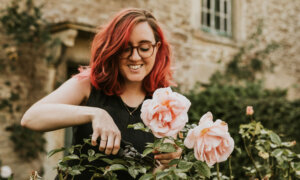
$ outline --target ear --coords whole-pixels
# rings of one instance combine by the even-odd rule
[[[156,44],[158,50],[161,45],[161,42],[159,40]]]

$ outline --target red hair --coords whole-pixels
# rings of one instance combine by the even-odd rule
[[[151,72],[143,79],[143,87],[147,94],[151,94],[158,88],[171,86],[172,73],[170,68],[171,66],[170,48],[164,37],[163,33],[156,20],[152,14],[145,10],[132,8],[130,9],[126,9],[118,13],[101,31],[96,34],[92,43],[91,51],[90,68],[85,71],[90,71],[90,76],[91,84],[97,89],[101,89],[106,95],[120,95],[122,92],[122,85],[124,81],[119,71],[119,56],[122,50],[128,43],[130,34],[135,25],[141,22],[146,22],[149,24],[153,31],[156,42],[160,41],[161,44],[157,52],[154,66]],[[83,71],[81,71],[80,75]]]

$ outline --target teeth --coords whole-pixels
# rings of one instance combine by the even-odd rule
[[[129,69],[130,68],[134,70],[136,70],[142,67],[142,65],[129,65]]]

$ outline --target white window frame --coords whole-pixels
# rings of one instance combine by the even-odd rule
[[[209,32],[218,35],[224,36],[231,37],[232,33],[231,28],[232,15],[231,6],[231,1],[233,0],[218,0],[219,2],[219,12],[216,11],[217,3],[216,5],[216,0],[201,0],[202,5],[201,6],[201,30]],[[217,16],[218,18],[219,16],[219,28],[216,27],[217,22],[216,21]],[[210,17],[208,23],[207,15],[211,16]],[[210,3],[210,7],[209,9],[207,3]],[[225,9],[226,7],[226,11],[225,13]],[[225,23],[226,20],[226,25]]]
[[[246,38],[245,23],[246,25],[245,19],[245,15],[246,9],[244,0],[231,0],[231,20],[230,27],[227,29],[230,29],[230,35],[224,36],[218,32],[216,32],[212,30],[208,31],[203,27],[201,22],[202,18],[201,16],[202,14],[202,0],[190,0],[191,4],[191,18],[190,20],[193,31],[196,38],[199,38],[206,41],[217,43],[226,44],[232,46],[239,46],[241,42],[243,42]],[[224,0],[221,1],[224,2]]]

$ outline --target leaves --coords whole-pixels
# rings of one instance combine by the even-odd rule
[[[272,131],[271,130],[270,135],[269,133],[272,142],[278,145],[281,145],[281,140],[279,136],[275,133]]]
[[[143,154],[142,154],[144,157],[153,152],[153,148],[146,148],[143,152]]]
[[[153,176],[152,173],[147,173],[149,174],[145,174],[142,176],[141,177],[139,180],[153,180]]]
[[[114,164],[110,166],[108,170],[108,171],[112,171],[123,170],[127,171],[127,169],[124,165],[120,164]]]
[[[183,161],[179,161],[178,165],[178,169],[179,168],[181,172],[186,172],[190,170],[191,167],[192,169],[193,163],[191,162]]]
[[[74,160],[75,160],[78,159],[76,160],[80,159],[77,155],[73,154],[71,155],[65,156],[63,159],[63,161]]]
[[[48,154],[48,158],[57,153],[65,150],[65,149],[63,146],[62,148],[56,149],[54,149],[49,152],[48,152],[47,156]]]
[[[141,130],[145,132],[149,132],[151,130],[147,127],[145,127],[143,123],[140,122],[138,123],[128,125],[127,129],[128,128],[133,128],[135,130]]]
[[[193,165],[198,173],[203,176],[208,177],[206,178],[210,178],[211,174],[211,173],[210,169],[206,163],[200,161],[196,161]]]
[[[161,152],[176,152],[176,147],[175,149],[174,144],[170,143],[161,143],[161,144],[158,148],[157,150]]]

